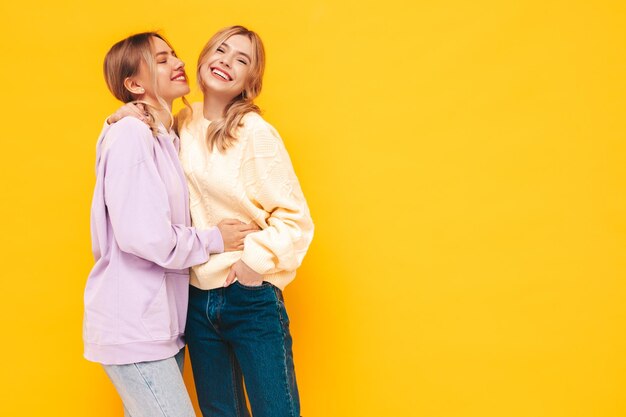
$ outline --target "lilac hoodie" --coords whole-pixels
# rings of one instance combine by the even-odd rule
[[[125,364],[163,359],[175,355],[184,345],[183,335],[187,310],[189,272],[188,267],[206,262],[210,253],[223,253],[223,241],[218,229],[197,230],[191,227],[187,184],[178,158],[179,138],[174,134],[169,134],[162,126],[155,139],[147,125],[134,118],[128,117],[105,129],[97,144],[96,161],[96,181],[91,212],[92,248],[96,262],[88,278],[84,295],[85,309],[83,329],[85,359],[104,364]]]

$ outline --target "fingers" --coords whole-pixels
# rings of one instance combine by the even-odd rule
[[[148,119],[147,114],[144,109],[143,105],[131,103],[127,103],[121,107],[111,116],[108,119],[109,124],[115,123],[125,117],[129,116],[134,117],[144,122],[144,123],[148,123],[149,117]]]
[[[230,272],[229,273],[223,286],[226,287],[232,284],[234,281],[236,277],[236,273],[234,268],[231,268]]]
[[[218,224],[229,225],[244,225],[244,223],[238,220],[234,219],[224,219]]]
[[[255,230],[250,230],[243,232],[238,232],[236,235],[239,242],[240,240],[242,244],[247,235],[248,235],[251,233],[255,232]]]
[[[147,112],[147,108],[145,104],[143,103],[129,103],[132,104],[135,108],[139,109],[139,111],[143,113]]]
[[[255,223],[250,223],[248,224],[244,224],[240,230],[245,232],[248,231],[257,231],[261,230],[259,226]]]
[[[129,110],[131,111],[133,115],[138,115],[136,116],[144,118],[146,113],[140,110],[138,107],[134,106]]]
[[[146,123],[148,120],[147,112],[144,110],[144,106],[140,103],[135,105],[130,106],[129,110],[132,111],[131,116],[138,118]]]
[[[261,230],[257,225],[253,223],[247,224],[235,219],[224,219],[219,222],[217,226],[221,233],[225,243],[225,251],[238,251],[244,249],[244,240],[248,234]]]
[[[241,248],[243,249],[244,241],[245,243],[245,238],[251,233],[253,233],[253,231],[247,231],[249,232],[244,232],[240,233],[237,235],[238,239],[238,244],[241,244]]]
[[[234,225],[239,226],[235,229],[238,231],[256,230],[260,230],[260,228],[257,224],[253,222],[249,223],[245,223],[239,220],[235,219],[223,219],[223,220],[219,222],[219,224],[224,225]]]
[[[237,225],[236,229],[238,233],[238,235],[242,238],[251,233],[259,231],[260,229],[259,227],[255,225],[243,224],[241,225]]]

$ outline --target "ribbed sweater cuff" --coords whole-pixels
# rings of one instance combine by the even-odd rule
[[[252,269],[256,272],[263,275],[268,271],[273,268],[273,264],[267,260],[267,255],[261,252],[247,251],[244,249],[241,260]]]

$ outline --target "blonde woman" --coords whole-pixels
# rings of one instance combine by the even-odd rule
[[[87,359],[102,364],[123,400],[125,416],[140,417],[171,416],[186,417],[195,415],[181,376],[184,350],[183,336],[187,309],[189,273],[188,267],[206,262],[210,255],[241,249],[244,235],[254,229],[232,219],[201,229],[190,227],[187,185],[178,158],[179,137],[170,130],[172,101],[189,92],[184,65],[164,38],[155,33],[147,32],[131,36],[115,44],[106,55],[104,69],[107,85],[115,97],[126,103],[140,101],[146,105],[145,124],[134,118],[125,118],[105,130],[97,144],[96,181],[91,214],[92,247],[96,262],[88,278],[85,291],[84,340],[84,354]]]
[[[240,25],[219,30],[208,42],[200,54],[197,69],[198,81],[204,95],[203,103],[196,103],[178,115],[178,125],[181,142],[180,158],[189,184],[192,221],[197,228],[211,227],[224,218],[232,217],[245,223],[254,222],[263,230],[247,235],[243,250],[212,256],[208,262],[192,268],[188,316],[186,333],[200,407],[205,417],[249,416],[243,390],[244,379],[254,417],[276,417],[299,416],[300,406],[292,353],[292,341],[282,291],[294,278],[313,237],[313,225],[307,204],[284,145],[277,131],[261,117],[254,101],[261,91],[265,62],[264,47],[258,35]],[[113,121],[121,115],[131,115],[138,110],[126,105],[112,117]]]
[[[244,251],[218,255],[192,269],[188,320],[188,343],[200,406],[205,416],[248,416],[241,381],[243,376],[254,417],[299,417],[300,408],[292,352],[292,343],[282,290],[295,276],[313,236],[313,225],[307,205],[286,149],[277,131],[261,117],[254,100],[261,92],[265,61],[264,47],[259,36],[243,27],[235,26],[218,31],[200,52],[197,68],[198,81],[204,94],[203,104],[194,104],[191,111],[184,110],[180,116],[181,160],[190,185],[192,219],[200,227],[209,227],[224,217],[233,217],[244,222],[255,221],[263,229],[246,237]]]

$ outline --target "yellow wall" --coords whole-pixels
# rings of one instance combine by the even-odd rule
[[[0,319],[3,332],[0,392],[1,416],[122,416],[118,398],[101,368],[82,359],[82,291],[91,263],[88,216],[93,183],[94,144],[104,117],[118,107],[105,88],[100,66],[108,46],[132,32],[162,28],[192,72],[201,46],[217,28],[238,22],[259,31],[269,52],[266,82],[260,104],[286,141],[317,225],[315,240],[296,281],[286,290],[304,416],[543,417],[621,417],[626,415],[626,193],[626,105],[626,7],[623,1],[360,1],[111,1],[95,6],[79,0],[56,3],[26,0],[1,2],[0,15],[2,122],[0,161],[3,272],[0,287]]]

